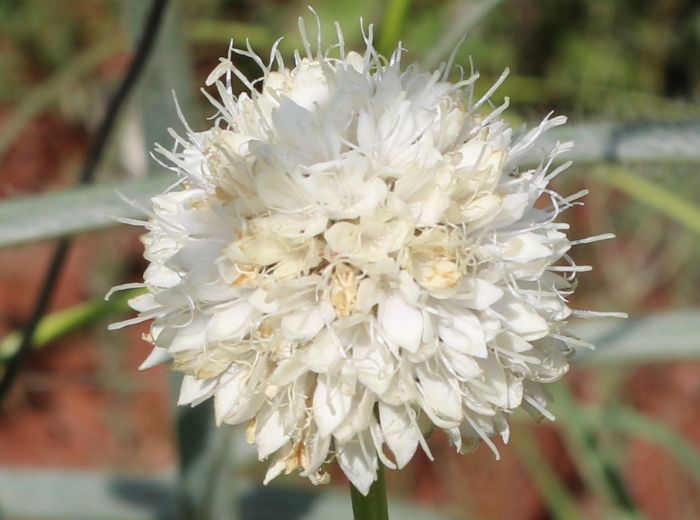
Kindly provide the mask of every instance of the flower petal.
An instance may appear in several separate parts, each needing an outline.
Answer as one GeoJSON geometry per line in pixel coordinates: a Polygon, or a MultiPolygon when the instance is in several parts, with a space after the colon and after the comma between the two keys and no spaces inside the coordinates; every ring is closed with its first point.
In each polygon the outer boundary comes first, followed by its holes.
{"type": "Polygon", "coordinates": [[[418,389],[423,401],[423,408],[437,426],[444,428],[454,427],[459,425],[463,417],[461,396],[454,386],[455,382],[437,370],[429,369],[424,365],[416,368],[416,375],[418,379],[418,389]]]}
{"type": "Polygon", "coordinates": [[[517,236],[509,240],[506,245],[502,256],[506,260],[518,263],[526,263],[548,257],[554,252],[542,243],[545,237],[540,237],[532,233],[525,233],[517,236]]]}
{"type": "Polygon", "coordinates": [[[497,286],[483,279],[472,277],[464,277],[460,282],[458,298],[463,304],[470,308],[478,310],[482,310],[491,306],[503,296],[503,290],[497,286]]]}
{"type": "Polygon", "coordinates": [[[401,469],[410,461],[414,454],[419,443],[420,433],[408,415],[410,413],[404,406],[395,406],[389,405],[380,401],[378,406],[382,433],[389,448],[394,455],[398,468],[401,469]]]}
{"type": "Polygon", "coordinates": [[[336,446],[336,455],[339,464],[344,473],[350,481],[363,495],[367,495],[372,484],[376,479],[376,475],[378,464],[376,456],[376,452],[371,438],[362,438],[370,436],[363,433],[359,440],[355,440],[342,444],[336,446]]]}
{"type": "Polygon", "coordinates": [[[144,370],[172,360],[172,356],[168,350],[160,347],[154,347],[154,348],[144,361],[141,364],[138,369],[140,370],[144,370]]]}
{"type": "Polygon", "coordinates": [[[269,407],[258,414],[255,439],[257,447],[259,460],[263,460],[271,454],[283,446],[289,439],[289,434],[287,433],[283,423],[282,414],[280,410],[269,407]]]}
{"type": "Polygon", "coordinates": [[[218,384],[218,379],[198,379],[192,376],[187,375],[183,377],[178,398],[178,405],[190,405],[195,406],[212,396],[218,384]]]}
{"type": "Polygon", "coordinates": [[[345,255],[350,254],[360,247],[360,230],[359,226],[343,221],[334,224],[324,233],[324,237],[328,245],[334,252],[345,255]]]}
{"type": "Polygon", "coordinates": [[[445,345],[459,352],[481,358],[485,358],[488,353],[482,325],[479,319],[473,314],[466,310],[461,313],[448,314],[446,318],[440,321],[438,325],[438,335],[445,345]]]}
{"type": "Polygon", "coordinates": [[[212,315],[207,327],[207,340],[216,342],[217,341],[234,340],[242,338],[248,331],[252,324],[252,308],[248,303],[243,300],[239,300],[232,305],[212,315]]]}
{"type": "Polygon", "coordinates": [[[518,334],[526,341],[532,341],[546,336],[549,332],[549,327],[547,323],[537,312],[533,307],[511,296],[507,296],[494,304],[493,309],[501,315],[505,326],[509,329],[518,334]]]}
{"type": "Polygon", "coordinates": [[[342,391],[343,389],[341,383],[338,378],[329,376],[319,375],[316,388],[314,392],[312,410],[313,408],[313,416],[319,430],[319,434],[323,436],[329,436],[340,424],[350,411],[352,400],[352,395],[348,395],[342,391]]]}
{"type": "Polygon", "coordinates": [[[313,339],[309,348],[304,352],[304,361],[308,369],[318,373],[323,373],[327,372],[341,360],[341,349],[340,340],[335,332],[328,329],[324,329],[313,339]]]}
{"type": "Polygon", "coordinates": [[[397,291],[391,291],[384,299],[380,301],[378,311],[378,319],[381,325],[383,333],[388,341],[411,352],[416,352],[420,345],[423,329],[423,317],[421,311],[407,303],[402,295],[397,291]]]}
{"type": "Polygon", "coordinates": [[[311,339],[321,331],[325,324],[329,322],[334,313],[328,302],[324,302],[324,304],[317,306],[306,306],[288,314],[283,318],[281,324],[282,330],[286,338],[293,340],[300,340],[311,339]]]}

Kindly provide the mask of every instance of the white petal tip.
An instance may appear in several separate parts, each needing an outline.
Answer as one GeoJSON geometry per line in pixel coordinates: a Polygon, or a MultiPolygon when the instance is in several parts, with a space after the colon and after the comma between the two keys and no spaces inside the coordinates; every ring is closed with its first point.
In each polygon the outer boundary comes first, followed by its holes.
{"type": "Polygon", "coordinates": [[[152,368],[163,363],[171,362],[172,357],[168,350],[160,347],[155,347],[147,357],[141,364],[138,369],[140,370],[144,370],[152,368]]]}

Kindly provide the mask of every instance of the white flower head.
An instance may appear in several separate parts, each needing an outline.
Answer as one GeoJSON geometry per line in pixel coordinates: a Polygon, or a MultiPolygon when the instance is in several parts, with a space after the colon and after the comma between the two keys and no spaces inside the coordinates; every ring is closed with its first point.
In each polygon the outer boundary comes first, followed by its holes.
{"type": "Polygon", "coordinates": [[[583,270],[567,254],[572,244],[555,218],[582,194],[564,198],[546,187],[565,166],[550,171],[551,163],[572,144],[562,142],[550,150],[537,149],[538,136],[566,119],[548,116],[534,129],[516,136],[501,116],[508,103],[488,109],[496,84],[481,100],[472,100],[476,73],[449,83],[450,64],[431,74],[413,65],[401,69],[402,47],[386,59],[373,49],[371,27],[364,33],[365,53],[347,52],[339,26],[337,43],[324,51],[319,38],[314,50],[299,20],[305,54],[295,53],[293,67],[286,67],[275,44],[268,63],[252,51],[232,48],[206,81],[218,90],[218,98],[207,95],[218,111],[212,129],[177,138],[174,150],[158,149],[181,179],[177,188],[155,197],[144,241],[149,266],[144,274],[146,293],[129,302],[141,315],[116,326],[153,318],[149,338],[155,348],[143,367],[167,360],[185,375],[178,403],[193,406],[213,396],[217,423],[247,424],[247,438],[270,464],[265,483],[282,473],[298,472],[316,483],[328,480],[324,468],[334,457],[353,484],[365,494],[376,477],[378,460],[390,468],[406,466],[419,446],[430,455],[425,438],[431,428],[442,428],[460,452],[482,440],[495,450],[491,436],[508,437],[508,415],[520,406],[539,416],[549,416],[543,384],[559,379],[568,370],[567,356],[580,342],[564,331],[577,272],[583,270]],[[233,62],[233,55],[253,60],[263,70],[260,79],[248,80],[233,62]],[[531,168],[522,167],[523,157],[541,152],[541,164],[531,168]],[[235,96],[232,80],[240,80],[247,91],[235,96]]]}

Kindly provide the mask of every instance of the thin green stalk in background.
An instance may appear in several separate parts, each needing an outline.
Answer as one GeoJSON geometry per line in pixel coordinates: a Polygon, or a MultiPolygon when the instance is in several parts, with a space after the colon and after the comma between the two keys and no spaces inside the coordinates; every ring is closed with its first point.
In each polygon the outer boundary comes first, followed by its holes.
{"type": "Polygon", "coordinates": [[[377,479],[372,485],[366,497],[363,495],[350,483],[352,504],[354,520],[388,520],[388,513],[386,488],[383,465],[379,462],[377,473],[377,479]]]}
{"type": "Polygon", "coordinates": [[[422,61],[422,65],[428,70],[432,69],[448,57],[460,40],[465,37],[496,7],[500,4],[502,0],[481,0],[477,2],[464,2],[452,18],[452,23],[443,33],[442,37],[438,42],[429,52],[422,61]]]}
{"type": "MultiPolygon", "coordinates": [[[[108,302],[101,299],[85,302],[53,313],[45,317],[39,322],[34,336],[33,349],[37,350],[51,343],[72,332],[80,329],[93,323],[97,320],[111,316],[116,316],[126,313],[129,309],[127,302],[131,298],[139,294],[140,290],[131,290],[115,294],[108,302]]],[[[19,347],[22,337],[21,331],[17,330],[0,339],[0,365],[13,356],[19,347]]]]}
{"type": "Polygon", "coordinates": [[[626,489],[621,474],[613,461],[606,457],[597,444],[598,440],[589,416],[581,412],[580,407],[564,384],[559,383],[548,386],[548,390],[554,399],[554,411],[557,416],[565,442],[577,468],[588,488],[614,510],[615,518],[640,518],[626,489]]]}
{"type": "Polygon", "coordinates": [[[595,177],[602,182],[614,187],[640,202],[656,210],[660,213],[672,219],[696,233],[700,233],[700,208],[691,202],[635,174],[624,168],[610,165],[597,167],[594,171],[595,177]]]}
{"type": "Polygon", "coordinates": [[[536,444],[531,426],[518,426],[514,441],[512,445],[520,461],[535,484],[549,512],[556,520],[584,520],[577,507],[575,500],[552,469],[536,444]]]}
{"type": "Polygon", "coordinates": [[[379,40],[377,48],[380,53],[386,56],[392,52],[402,35],[410,4],[410,0],[391,0],[386,10],[379,40]]]}
{"type": "Polygon", "coordinates": [[[617,406],[612,408],[596,410],[589,412],[595,416],[609,428],[629,436],[644,439],[664,449],[674,457],[679,466],[686,470],[689,475],[693,477],[696,482],[700,484],[700,454],[694,446],[680,435],[661,422],[627,407],[617,406]]]}
{"type": "Polygon", "coordinates": [[[274,34],[265,26],[235,21],[206,19],[192,22],[187,29],[187,35],[191,41],[195,43],[212,44],[222,44],[230,42],[231,38],[239,46],[248,40],[253,48],[266,48],[275,38],[274,34]]]}

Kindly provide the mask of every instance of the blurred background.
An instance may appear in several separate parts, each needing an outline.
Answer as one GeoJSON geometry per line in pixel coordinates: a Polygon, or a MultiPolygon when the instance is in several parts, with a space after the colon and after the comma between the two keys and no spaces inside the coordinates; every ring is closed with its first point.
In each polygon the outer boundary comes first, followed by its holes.
{"type": "MultiPolygon", "coordinates": [[[[401,39],[411,60],[431,68],[445,60],[464,33],[467,37],[455,61],[468,69],[470,56],[481,74],[477,90],[485,91],[507,66],[512,75],[492,98],[497,105],[507,95],[512,105],[504,116],[516,127],[535,124],[550,110],[570,116],[568,128],[551,137],[576,139],[575,166],[556,180],[556,190],[566,194],[589,188],[586,205],[566,214],[575,238],[613,231],[618,239],[576,248],[576,262],[595,265],[593,273],[584,273],[573,303],[576,308],[627,311],[632,319],[622,322],[599,320],[574,325],[580,336],[599,345],[598,351],[578,354],[564,383],[551,386],[557,422],[538,425],[516,414],[512,422],[514,434],[497,462],[485,446],[466,456],[457,456],[441,434],[430,438],[435,463],[419,453],[405,470],[386,474],[394,518],[514,520],[647,518],[688,520],[700,518],[700,119],[700,5],[693,0],[454,0],[315,0],[329,42],[334,36],[332,21],[340,20],[349,46],[360,48],[359,18],[375,23],[378,49],[386,53],[401,39]]],[[[136,371],[150,347],[142,340],[143,325],[109,333],[105,324],[128,316],[124,295],[105,303],[103,296],[113,284],[139,280],[144,267],[138,229],[117,225],[111,216],[138,214],[117,197],[115,190],[142,202],[171,182],[148,155],[157,141],[169,146],[168,126],[180,129],[172,99],[174,90],[192,128],[203,131],[213,110],[198,90],[232,39],[265,54],[280,35],[286,57],[298,45],[297,16],[313,21],[304,1],[244,0],[171,0],[153,52],[119,119],[91,188],[73,188],[108,101],[127,70],[150,3],[140,0],[0,0],[0,375],[18,350],[21,329],[32,311],[58,236],[76,235],[47,313],[35,333],[34,347],[0,406],[0,517],[22,519],[226,519],[350,519],[346,484],[336,471],[330,487],[314,488],[298,476],[280,479],[264,490],[258,484],[264,471],[235,429],[212,430],[208,407],[176,411],[171,405],[171,378],[162,368],[136,371]]]]}

